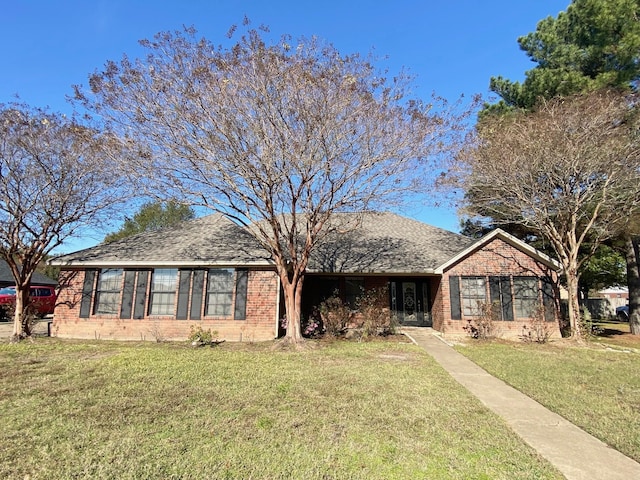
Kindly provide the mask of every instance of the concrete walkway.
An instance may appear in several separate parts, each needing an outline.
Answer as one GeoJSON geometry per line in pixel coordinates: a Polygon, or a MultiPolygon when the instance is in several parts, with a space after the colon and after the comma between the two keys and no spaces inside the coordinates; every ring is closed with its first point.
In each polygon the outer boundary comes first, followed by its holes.
{"type": "Polygon", "coordinates": [[[430,329],[403,327],[402,332],[416,344],[424,349],[456,380],[465,387],[486,406],[505,420],[520,437],[560,471],[568,480],[623,480],[640,479],[640,464],[615,450],[502,381],[492,376],[452,348],[437,336],[430,329]]]}

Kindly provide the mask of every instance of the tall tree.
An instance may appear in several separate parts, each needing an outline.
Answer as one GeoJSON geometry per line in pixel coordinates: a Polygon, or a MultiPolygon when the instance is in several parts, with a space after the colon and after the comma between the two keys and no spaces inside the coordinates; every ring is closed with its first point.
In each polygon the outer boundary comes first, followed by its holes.
{"type": "Polygon", "coordinates": [[[602,244],[626,230],[632,217],[640,212],[640,138],[637,134],[639,113],[635,107],[635,97],[614,92],[595,92],[591,94],[541,102],[533,112],[488,116],[478,126],[478,142],[459,166],[468,201],[467,212],[473,215],[502,219],[506,223],[519,225],[547,238],[564,268],[569,296],[569,319],[573,335],[579,339],[582,333],[579,319],[578,284],[581,267],[602,244]]]}
{"type": "Polygon", "coordinates": [[[165,202],[155,201],[144,203],[132,218],[126,218],[121,228],[118,231],[107,234],[103,242],[108,243],[122,239],[140,233],[147,231],[156,230],[187,220],[195,218],[195,213],[191,207],[180,203],[175,200],[169,200],[165,202]]]}
{"type": "Polygon", "coordinates": [[[540,98],[547,99],[606,88],[635,85],[640,77],[640,0],[574,0],[564,12],[560,12],[557,17],[549,17],[539,22],[535,31],[517,39],[520,47],[537,66],[527,72],[523,83],[511,81],[500,76],[491,78],[490,89],[502,98],[498,104],[485,106],[487,111],[502,111],[515,108],[522,109],[532,109],[540,98]]]}
{"type": "MultiPolygon", "coordinates": [[[[640,0],[573,0],[565,12],[560,12],[556,18],[549,17],[539,22],[536,31],[518,39],[521,48],[537,66],[529,70],[523,83],[509,81],[501,77],[491,78],[490,89],[502,98],[497,104],[486,104],[479,118],[491,113],[497,114],[517,110],[531,110],[540,99],[547,99],[610,87],[636,90],[640,76],[640,0]]],[[[640,270],[637,258],[632,252],[640,250],[640,232],[638,228],[623,231],[617,244],[621,245],[620,251],[626,259],[630,300],[630,319],[631,331],[640,336],[640,270]]]]}
{"type": "Polygon", "coordinates": [[[16,304],[12,339],[17,340],[30,334],[25,308],[28,304],[31,277],[41,261],[53,250],[84,227],[102,224],[113,207],[127,198],[113,166],[119,156],[111,157],[109,152],[117,151],[114,146],[120,144],[111,135],[99,132],[73,118],[20,104],[0,104],[0,257],[8,263],[16,283],[16,304]]]}
{"type": "Polygon", "coordinates": [[[105,70],[90,77],[90,93],[77,88],[77,97],[85,106],[147,148],[147,153],[132,171],[145,176],[141,184],[158,192],[218,211],[253,229],[273,258],[283,288],[287,322],[286,339],[295,342],[301,341],[300,320],[301,292],[309,256],[321,239],[336,229],[345,232],[356,225],[339,225],[331,221],[335,212],[359,212],[388,207],[419,187],[416,175],[452,132],[450,125],[459,126],[437,99],[429,105],[409,97],[410,80],[402,73],[390,79],[372,65],[374,59],[340,55],[336,49],[314,38],[294,40],[287,35],[269,45],[265,39],[267,31],[250,29],[228,50],[197,38],[193,29],[182,32],[164,33],[141,43],[149,51],[144,60],[109,62],[105,70]]]}

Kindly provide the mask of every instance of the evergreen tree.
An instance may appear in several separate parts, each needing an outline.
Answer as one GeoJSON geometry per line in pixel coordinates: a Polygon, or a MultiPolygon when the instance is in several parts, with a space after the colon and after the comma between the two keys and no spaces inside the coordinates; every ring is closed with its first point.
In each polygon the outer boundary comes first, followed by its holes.
{"type": "Polygon", "coordinates": [[[164,227],[172,225],[182,221],[195,218],[195,214],[192,208],[174,200],[163,203],[158,201],[148,202],[142,205],[138,212],[131,218],[127,218],[119,231],[108,234],[103,241],[109,243],[147,231],[158,230],[164,227]]]}

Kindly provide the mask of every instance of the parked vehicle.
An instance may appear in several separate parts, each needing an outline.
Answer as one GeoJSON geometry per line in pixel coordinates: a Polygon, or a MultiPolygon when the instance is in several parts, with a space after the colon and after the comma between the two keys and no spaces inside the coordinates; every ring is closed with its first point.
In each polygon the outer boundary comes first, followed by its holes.
{"type": "Polygon", "coordinates": [[[616,308],[616,317],[620,320],[624,321],[628,321],[629,319],[629,305],[624,305],[626,306],[621,306],[616,308]]]}
{"type": "MultiPolygon", "coordinates": [[[[37,315],[42,316],[53,313],[56,303],[57,295],[53,286],[42,286],[36,285],[30,287],[30,305],[34,310],[37,315]]],[[[8,309],[9,310],[15,306],[16,298],[16,290],[15,286],[0,288],[0,306],[4,311],[5,315],[8,309]]]]}

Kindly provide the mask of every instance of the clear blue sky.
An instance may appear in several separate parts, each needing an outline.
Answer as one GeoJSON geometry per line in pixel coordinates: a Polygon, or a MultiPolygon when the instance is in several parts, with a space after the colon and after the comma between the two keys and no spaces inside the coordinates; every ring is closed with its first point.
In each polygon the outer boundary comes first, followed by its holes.
{"type": "MultiPolygon", "coordinates": [[[[71,111],[65,100],[73,84],[87,84],[87,75],[102,68],[106,60],[119,60],[124,53],[134,58],[142,52],[137,42],[158,32],[192,26],[214,43],[224,43],[231,24],[241,24],[245,14],[255,26],[266,24],[274,35],[288,33],[295,37],[316,35],[332,43],[343,53],[367,53],[373,50],[377,55],[389,57],[380,66],[397,72],[403,66],[416,78],[416,95],[426,98],[433,92],[450,100],[480,94],[488,97],[489,77],[499,75],[519,81],[533,65],[518,47],[517,38],[534,30],[538,21],[548,16],[555,16],[569,5],[570,0],[436,0],[429,1],[335,0],[309,2],[285,0],[262,1],[252,0],[154,0],[84,0],[4,0],[0,12],[0,44],[3,50],[0,89],[0,103],[13,100],[17,93],[25,103],[64,112],[71,111]]],[[[455,231],[459,227],[455,212],[447,209],[434,209],[418,206],[404,213],[426,222],[455,231]]],[[[97,243],[105,236],[101,233],[80,243],[68,244],[68,250],[97,243]]]]}

